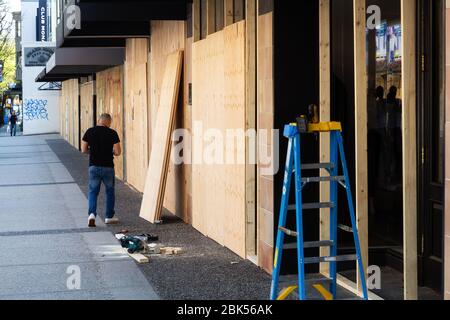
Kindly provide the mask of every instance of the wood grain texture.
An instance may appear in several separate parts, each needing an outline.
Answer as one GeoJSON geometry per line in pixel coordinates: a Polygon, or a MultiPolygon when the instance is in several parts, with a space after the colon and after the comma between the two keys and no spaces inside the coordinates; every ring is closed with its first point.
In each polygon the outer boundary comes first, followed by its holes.
{"type": "Polygon", "coordinates": [[[147,77],[148,43],[148,39],[127,39],[126,50],[126,59],[124,68],[125,76],[125,101],[124,105],[125,123],[125,137],[127,142],[126,149],[126,177],[128,183],[140,192],[144,192],[145,180],[145,172],[147,172],[149,156],[148,143],[148,84],[147,77]]]}
{"type": "Polygon", "coordinates": [[[61,127],[64,130],[63,135],[70,144],[77,149],[79,149],[79,106],[79,86],[78,79],[71,79],[63,82],[62,87],[61,99],[62,103],[62,108],[61,117],[63,117],[62,122],[65,124],[61,127]]]}
{"type": "MultiPolygon", "coordinates": [[[[124,71],[123,66],[119,66],[97,73],[96,82],[97,110],[97,120],[103,112],[111,115],[113,119],[112,125],[112,129],[116,130],[123,145],[124,144],[123,125],[124,119],[123,114],[124,112],[123,89],[124,91],[123,76],[124,71]]],[[[117,178],[124,180],[124,158],[122,154],[120,157],[115,157],[114,161],[116,174],[117,178]]]]}
{"type": "Polygon", "coordinates": [[[225,26],[229,26],[229,25],[233,24],[234,20],[234,13],[233,0],[224,0],[224,6],[225,22],[225,26]]]}
{"type": "Polygon", "coordinates": [[[417,231],[417,176],[416,115],[416,43],[415,39],[416,31],[416,9],[414,1],[406,0],[401,0],[402,45],[403,51],[402,58],[402,98],[403,108],[402,112],[403,142],[403,180],[404,240],[404,300],[415,300],[418,298],[417,231]]]}
{"type": "MultiPolygon", "coordinates": [[[[257,124],[258,131],[265,130],[268,132],[274,128],[274,97],[273,74],[273,13],[269,12],[258,16],[257,37],[257,45],[258,49],[257,56],[257,113],[258,115],[257,124]]],[[[263,169],[267,169],[267,167],[259,163],[257,172],[257,241],[258,263],[265,271],[271,273],[273,268],[273,246],[274,248],[273,232],[275,223],[275,218],[269,219],[264,218],[271,215],[274,217],[274,196],[270,194],[274,187],[274,178],[264,173],[263,169]]],[[[265,143],[262,141],[258,141],[258,153],[262,151],[271,150],[273,143],[271,138],[265,143]]]]}
{"type": "MultiPolygon", "coordinates": [[[[246,130],[256,130],[256,77],[256,66],[257,56],[256,40],[257,36],[256,32],[257,4],[257,0],[248,0],[246,3],[246,28],[245,39],[246,43],[245,48],[246,52],[245,56],[246,70],[245,72],[246,76],[245,82],[246,88],[246,104],[245,108],[246,116],[246,130]]],[[[247,256],[257,256],[256,243],[256,225],[257,221],[256,210],[256,166],[252,159],[256,159],[256,145],[252,145],[257,141],[251,141],[247,136],[246,143],[246,224],[247,228],[246,235],[246,250],[247,256]]]]}
{"type": "Polygon", "coordinates": [[[80,122],[81,138],[83,138],[87,130],[91,128],[95,125],[94,120],[94,106],[93,102],[94,96],[94,82],[91,81],[80,85],[80,122]]]}
{"type": "MultiPolygon", "coordinates": [[[[152,21],[152,36],[149,68],[150,72],[149,86],[150,90],[149,97],[150,95],[149,115],[150,113],[151,132],[155,131],[155,125],[159,106],[164,75],[168,56],[180,50],[184,50],[186,46],[185,42],[186,26],[184,21],[152,21]]],[[[187,202],[186,197],[185,184],[187,183],[185,176],[186,166],[182,165],[176,165],[170,161],[164,200],[164,208],[175,215],[186,221],[188,220],[187,211],[185,207],[187,202]]],[[[191,125],[186,126],[185,116],[188,116],[187,101],[180,101],[181,108],[177,109],[175,123],[175,128],[189,128],[191,125]]],[[[189,150],[186,147],[186,154],[189,150]]],[[[183,89],[187,86],[183,84],[183,89]]],[[[151,149],[151,140],[150,142],[150,151],[151,149]]],[[[186,79],[183,77],[185,84],[186,79]]]]}
{"type": "Polygon", "coordinates": [[[193,44],[193,110],[192,114],[194,125],[202,127],[204,131],[212,129],[210,137],[194,136],[197,132],[194,127],[193,150],[194,161],[192,176],[193,226],[201,232],[219,243],[227,247],[242,257],[246,256],[246,206],[245,195],[246,190],[245,141],[235,141],[234,148],[230,148],[228,156],[242,161],[236,164],[202,163],[202,155],[209,152],[214,155],[224,154],[226,159],[226,150],[220,150],[219,135],[225,136],[227,129],[238,129],[245,132],[246,122],[246,98],[245,73],[246,69],[245,58],[245,21],[224,28],[224,30],[211,35],[206,39],[193,44]]]}
{"type": "MultiPolygon", "coordinates": [[[[320,64],[319,68],[320,84],[320,122],[326,122],[331,121],[331,51],[330,44],[331,40],[330,33],[330,0],[320,0],[319,7],[319,44],[320,64]]],[[[320,240],[326,240],[330,239],[330,209],[320,209],[320,240]]],[[[330,163],[330,133],[320,133],[320,162],[325,163],[330,163]]],[[[330,202],[330,182],[320,182],[320,202],[330,202]]],[[[325,275],[329,275],[329,263],[322,263],[320,266],[320,272],[325,275]]],[[[330,248],[320,248],[320,256],[330,256],[330,248]]],[[[328,174],[326,170],[322,170],[320,175],[325,176],[328,174]]]]}
{"type": "Polygon", "coordinates": [[[141,208],[140,216],[144,219],[152,223],[160,219],[163,203],[169,162],[170,160],[171,140],[171,136],[178,99],[180,86],[183,61],[183,52],[179,51],[167,57],[166,70],[161,91],[161,96],[157,119],[152,142],[152,148],[148,172],[147,175],[143,200],[141,208]]]}
{"type": "MultiPolygon", "coordinates": [[[[355,92],[355,128],[356,132],[355,136],[356,174],[356,192],[355,196],[356,202],[356,212],[357,226],[361,248],[361,252],[364,270],[358,269],[358,274],[362,272],[365,274],[368,266],[368,172],[367,137],[368,133],[367,122],[367,70],[365,57],[367,56],[366,47],[366,0],[354,0],[354,38],[355,92]]],[[[359,274],[357,280],[358,288],[362,291],[359,274]]]]}

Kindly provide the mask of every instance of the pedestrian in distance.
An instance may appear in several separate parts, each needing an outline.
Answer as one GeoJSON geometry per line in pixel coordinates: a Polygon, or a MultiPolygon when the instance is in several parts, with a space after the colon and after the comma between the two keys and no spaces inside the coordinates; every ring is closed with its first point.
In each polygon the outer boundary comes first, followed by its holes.
{"type": "Polygon", "coordinates": [[[115,181],[114,158],[120,156],[122,152],[121,143],[118,135],[116,131],[111,129],[112,121],[111,115],[107,114],[102,114],[99,119],[97,126],[89,129],[85,134],[82,140],[82,153],[90,155],[89,166],[89,179],[88,194],[89,210],[88,227],[96,227],[97,207],[98,196],[100,192],[101,184],[104,184],[106,191],[106,203],[105,222],[107,225],[116,224],[120,221],[115,216],[115,181]]]}
{"type": "Polygon", "coordinates": [[[15,112],[16,111],[12,111],[10,116],[9,123],[10,127],[10,131],[11,137],[16,136],[17,130],[17,124],[18,118],[15,112]]]}

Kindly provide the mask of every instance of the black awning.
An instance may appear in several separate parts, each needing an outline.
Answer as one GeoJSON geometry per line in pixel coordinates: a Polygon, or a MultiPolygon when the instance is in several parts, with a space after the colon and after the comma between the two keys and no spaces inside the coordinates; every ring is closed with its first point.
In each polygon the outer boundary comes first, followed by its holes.
{"type": "Polygon", "coordinates": [[[69,4],[66,8],[61,17],[61,21],[57,28],[57,47],[87,47],[92,46],[92,43],[97,43],[97,47],[125,46],[125,38],[150,37],[150,20],[187,20],[187,4],[190,0],[130,0],[132,1],[79,0],[77,4],[80,14],[78,20],[75,20],[75,13],[74,6],[69,4]]]}
{"type": "Polygon", "coordinates": [[[36,82],[57,82],[75,78],[88,76],[115,66],[124,64],[125,52],[123,48],[58,48],[48,62],[44,70],[40,73],[36,79],[36,82]]]}

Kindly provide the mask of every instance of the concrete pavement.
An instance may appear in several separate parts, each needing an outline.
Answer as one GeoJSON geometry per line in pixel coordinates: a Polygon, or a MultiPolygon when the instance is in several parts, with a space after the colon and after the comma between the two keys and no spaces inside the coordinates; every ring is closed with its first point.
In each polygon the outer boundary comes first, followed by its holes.
{"type": "Polygon", "coordinates": [[[47,139],[58,139],[57,134],[27,137],[0,137],[0,300],[33,299],[87,299],[92,300],[115,299],[159,299],[156,293],[134,261],[124,254],[113,234],[102,222],[98,221],[98,229],[87,229],[87,199],[70,174],[47,144],[47,139]],[[80,289],[71,290],[68,284],[74,275],[73,270],[80,270],[80,289]]]}

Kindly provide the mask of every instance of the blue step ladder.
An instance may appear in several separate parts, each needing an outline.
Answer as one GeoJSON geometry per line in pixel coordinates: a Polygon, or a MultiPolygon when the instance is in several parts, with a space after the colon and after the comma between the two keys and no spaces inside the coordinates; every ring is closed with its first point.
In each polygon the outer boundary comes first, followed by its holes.
{"type": "MultiPolygon", "coordinates": [[[[329,273],[330,289],[328,293],[325,289],[321,290],[315,286],[323,296],[327,298],[323,291],[329,294],[329,300],[337,299],[337,263],[345,261],[357,261],[360,270],[364,270],[358,233],[347,165],[344,150],[341,124],[336,122],[308,124],[299,130],[299,125],[295,124],[287,125],[284,130],[284,135],[289,141],[283,187],[276,247],[274,259],[274,266],[270,300],[282,300],[298,288],[298,300],[306,300],[305,269],[305,264],[315,264],[330,263],[329,273]],[[330,163],[306,164],[301,164],[301,138],[302,134],[320,133],[321,132],[329,132],[331,136],[330,155],[330,163]],[[315,210],[330,207],[330,240],[311,242],[304,242],[303,223],[303,211],[308,210],[315,210]],[[280,272],[282,262],[283,250],[297,248],[298,268],[298,286],[292,286],[280,292],[279,288],[280,272]],[[303,203],[302,192],[308,183],[330,182],[330,203],[303,203]],[[338,228],[353,233],[356,255],[348,255],[338,256],[337,237],[338,228]],[[349,211],[352,227],[338,225],[338,185],[346,189],[349,211]],[[304,249],[330,247],[330,256],[322,257],[305,257],[304,249]],[[302,170],[319,170],[321,169],[328,170],[329,176],[324,177],[302,177],[302,170]],[[293,231],[286,228],[286,224],[288,212],[296,212],[296,220],[297,230],[293,231]],[[295,180],[295,205],[289,205],[292,176],[295,180]],[[297,241],[295,245],[285,243],[285,236],[296,237],[297,241]],[[343,176],[339,176],[339,157],[342,165],[343,176]]],[[[364,301],[368,299],[368,295],[365,272],[359,272],[364,301]]]]}

